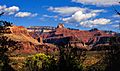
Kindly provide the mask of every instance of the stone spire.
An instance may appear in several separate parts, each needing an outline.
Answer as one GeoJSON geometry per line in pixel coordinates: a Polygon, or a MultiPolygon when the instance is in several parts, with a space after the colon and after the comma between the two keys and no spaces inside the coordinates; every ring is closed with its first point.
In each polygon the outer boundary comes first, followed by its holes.
{"type": "Polygon", "coordinates": [[[64,28],[64,24],[60,23],[59,24],[57,27],[58,28],[64,28]]]}

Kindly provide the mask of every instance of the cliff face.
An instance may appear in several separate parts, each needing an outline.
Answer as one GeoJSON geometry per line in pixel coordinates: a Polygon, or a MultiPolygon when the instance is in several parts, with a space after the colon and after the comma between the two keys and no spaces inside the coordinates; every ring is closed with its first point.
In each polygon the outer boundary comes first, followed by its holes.
{"type": "Polygon", "coordinates": [[[31,42],[32,44],[36,44],[36,45],[40,44],[38,41],[31,37],[27,31],[27,29],[21,26],[13,26],[11,27],[10,28],[11,34],[6,34],[8,35],[12,35],[13,38],[15,38],[15,40],[20,41],[27,42],[31,42]]]}
{"type": "Polygon", "coordinates": [[[4,30],[4,36],[7,36],[8,38],[13,40],[16,41],[20,42],[22,47],[21,48],[20,50],[16,50],[15,53],[18,54],[33,54],[38,52],[42,52],[43,51],[47,49],[45,48],[49,48],[50,49],[50,53],[53,49],[53,48],[57,49],[56,46],[50,44],[46,44],[42,43],[42,37],[36,37],[36,39],[35,39],[30,35],[25,27],[21,26],[10,26],[12,27],[7,27],[7,30],[4,30]],[[9,30],[9,34],[8,32],[9,30]],[[40,48],[42,49],[39,49],[40,48]]]}
{"type": "MultiPolygon", "coordinates": [[[[87,31],[83,30],[76,29],[66,28],[65,28],[63,24],[60,24],[56,27],[58,28],[56,28],[50,32],[45,33],[43,32],[44,33],[39,33],[35,32],[35,31],[31,33],[30,31],[30,35],[34,35],[33,37],[37,39],[39,39],[39,37],[42,37],[44,41],[44,43],[49,43],[59,45],[67,45],[69,43],[74,47],[76,46],[81,48],[85,48],[85,49],[91,45],[95,43],[99,40],[98,37],[111,37],[115,35],[113,34],[107,33],[103,31],[96,29],[87,31]]],[[[34,27],[33,29],[35,29],[34,27]]]]}
{"type": "Polygon", "coordinates": [[[10,26],[9,28],[8,26],[4,33],[4,37],[5,36],[12,40],[17,41],[20,43],[21,43],[21,49],[19,50],[14,51],[19,54],[20,53],[35,53],[36,52],[34,48],[35,46],[40,44],[38,41],[31,37],[27,31],[27,29],[21,26],[10,26]],[[8,32],[9,30],[9,34],[8,32]],[[6,34],[6,32],[7,32],[7,33],[6,34]]]}
{"type": "Polygon", "coordinates": [[[10,30],[12,34],[17,34],[15,35],[24,34],[28,36],[29,36],[29,32],[28,34],[27,29],[22,26],[14,26],[10,27],[10,30]]]}
{"type": "Polygon", "coordinates": [[[63,29],[57,28],[59,29],[56,29],[55,35],[58,35],[63,34],[63,37],[69,37],[67,36],[75,37],[80,39],[84,42],[87,42],[90,37],[92,37],[92,34],[90,32],[86,31],[75,30],[71,30],[64,28],[66,29],[62,28],[63,29]]]}
{"type": "Polygon", "coordinates": [[[80,30],[72,30],[65,28],[57,28],[54,32],[45,34],[44,33],[41,35],[45,40],[45,38],[58,37],[71,37],[81,39],[84,43],[88,42],[89,39],[93,37],[97,34],[99,33],[101,37],[102,36],[112,36],[112,35],[104,33],[105,32],[100,31],[96,31],[92,32],[80,30]]]}
{"type": "Polygon", "coordinates": [[[67,41],[69,44],[69,41],[72,46],[76,46],[81,48],[85,48],[86,49],[87,48],[86,44],[88,43],[89,44],[90,42],[90,45],[92,41],[93,43],[97,41],[97,36],[102,36],[100,37],[109,36],[114,36],[112,34],[108,34],[104,32],[99,30],[91,31],[77,30],[73,30],[66,28],[59,28],[59,27],[54,30],[56,31],[51,32],[46,34],[46,33],[41,34],[41,35],[44,39],[45,41],[44,42],[56,44],[63,45],[63,44],[67,44],[67,41]]]}

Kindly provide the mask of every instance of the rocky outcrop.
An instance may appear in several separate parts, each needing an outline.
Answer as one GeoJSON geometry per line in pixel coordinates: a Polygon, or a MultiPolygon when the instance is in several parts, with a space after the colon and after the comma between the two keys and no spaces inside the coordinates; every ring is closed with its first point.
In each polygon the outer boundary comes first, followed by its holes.
{"type": "Polygon", "coordinates": [[[9,38],[10,39],[11,39],[15,41],[17,41],[22,44],[21,45],[22,47],[18,50],[17,50],[14,52],[12,53],[19,54],[32,54],[40,52],[42,52],[42,49],[40,50],[37,49],[39,48],[43,48],[44,49],[43,47],[49,47],[51,49],[53,47],[54,49],[55,46],[50,46],[52,45],[48,44],[47,45],[42,42],[42,37],[36,37],[36,39],[35,39],[30,35],[25,27],[21,26],[11,26],[6,28],[8,29],[6,30],[4,30],[4,35],[2,36],[5,36],[9,38]],[[8,30],[9,32],[10,33],[7,32],[8,30]]]}
{"type": "Polygon", "coordinates": [[[85,48],[86,50],[87,46],[88,45],[97,41],[97,36],[102,36],[100,37],[105,36],[114,36],[112,34],[108,34],[102,31],[98,30],[91,31],[77,30],[72,30],[67,28],[63,28],[61,24],[59,25],[58,26],[55,30],[56,31],[51,32],[46,34],[46,33],[41,34],[42,38],[43,36],[44,42],[49,43],[55,44],[58,45],[62,45],[70,43],[72,46],[76,46],[81,48],[85,48]]]}
{"type": "Polygon", "coordinates": [[[59,24],[57,27],[58,28],[64,28],[64,24],[60,23],[59,24]]]}
{"type": "Polygon", "coordinates": [[[11,33],[10,34],[6,34],[6,33],[3,35],[7,36],[12,39],[17,41],[28,42],[32,43],[33,44],[37,44],[35,45],[40,44],[38,41],[31,37],[27,31],[27,29],[22,26],[10,26],[12,27],[7,27],[10,29],[11,33]]]}
{"type": "MultiPolygon", "coordinates": [[[[25,53],[35,53],[36,52],[34,48],[34,46],[41,44],[38,42],[38,41],[31,37],[27,31],[27,29],[21,26],[8,26],[10,27],[6,27],[8,28],[3,31],[6,31],[2,34],[5,34],[2,36],[5,36],[12,40],[17,41],[21,44],[21,49],[20,50],[16,50],[15,52],[16,54],[25,53]],[[8,32],[9,30],[9,34],[8,32]]],[[[14,52],[13,51],[13,53],[14,53],[14,52]]]]}

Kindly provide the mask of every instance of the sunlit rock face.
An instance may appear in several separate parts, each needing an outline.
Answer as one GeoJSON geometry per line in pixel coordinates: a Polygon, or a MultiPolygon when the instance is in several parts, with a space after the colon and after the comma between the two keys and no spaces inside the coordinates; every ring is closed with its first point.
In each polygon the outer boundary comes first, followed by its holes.
{"type": "Polygon", "coordinates": [[[23,53],[36,53],[35,48],[34,49],[35,45],[39,45],[40,43],[29,35],[29,33],[28,33],[26,28],[22,26],[8,26],[6,30],[5,28],[3,35],[4,34],[3,36],[5,36],[12,40],[17,41],[21,44],[21,48],[20,49],[15,51],[16,54],[23,53]],[[9,33],[8,34],[8,32],[9,32],[9,33]]]}
{"type": "Polygon", "coordinates": [[[57,27],[58,28],[64,28],[64,24],[60,23],[59,24],[57,27]]]}
{"type": "Polygon", "coordinates": [[[45,52],[43,53],[47,52],[45,51],[52,52],[57,50],[58,51],[57,47],[51,44],[43,43],[43,40],[41,36],[37,36],[34,38],[30,35],[25,27],[21,26],[9,26],[11,27],[7,27],[6,31],[5,29],[3,33],[4,33],[4,37],[5,36],[12,40],[20,42],[21,46],[21,48],[16,50],[17,51],[15,51],[12,53],[19,54],[32,54],[40,52],[45,52]]]}
{"type": "Polygon", "coordinates": [[[29,33],[28,33],[26,28],[22,26],[14,26],[10,27],[10,29],[12,34],[17,34],[15,35],[20,34],[24,34],[28,36],[29,36],[29,33]]]}
{"type": "Polygon", "coordinates": [[[63,27],[64,25],[63,24],[59,24],[55,30],[49,33],[43,33],[39,36],[43,37],[44,41],[44,42],[48,43],[57,44],[55,45],[60,45],[67,44],[69,41],[72,46],[76,46],[81,48],[85,48],[85,50],[87,46],[86,45],[87,42],[89,45],[89,41],[93,40],[92,41],[94,44],[97,40],[97,36],[105,37],[106,35],[106,37],[113,36],[115,36],[113,34],[109,34],[103,31],[99,30],[95,30],[89,31],[85,30],[73,29],[63,27]]]}

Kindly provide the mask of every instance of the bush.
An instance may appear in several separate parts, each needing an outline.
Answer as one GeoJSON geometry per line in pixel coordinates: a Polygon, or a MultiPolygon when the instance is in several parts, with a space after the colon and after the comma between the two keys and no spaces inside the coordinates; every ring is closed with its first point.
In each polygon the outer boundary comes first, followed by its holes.
{"type": "Polygon", "coordinates": [[[26,70],[27,69],[26,71],[55,71],[57,62],[56,59],[49,55],[45,55],[44,53],[38,53],[40,54],[31,55],[33,56],[28,56],[26,62],[26,68],[27,66],[26,70]]]}

